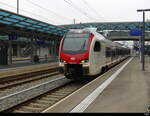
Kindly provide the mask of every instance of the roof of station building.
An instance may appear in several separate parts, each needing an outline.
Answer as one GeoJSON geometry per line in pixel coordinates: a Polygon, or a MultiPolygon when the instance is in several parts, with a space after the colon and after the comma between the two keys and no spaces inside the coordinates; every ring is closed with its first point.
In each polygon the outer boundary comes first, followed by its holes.
{"type": "Polygon", "coordinates": [[[16,33],[15,32],[19,33],[18,32],[28,31],[27,32],[26,34],[31,33],[32,31],[32,33],[36,32],[36,34],[41,34],[39,35],[44,34],[42,35],[46,34],[49,35],[60,36],[60,37],[64,35],[68,30],[62,27],[57,26],[50,24],[34,19],[21,15],[8,11],[1,9],[0,10],[0,27],[2,31],[4,28],[8,28],[4,30],[6,31],[5,32],[9,29],[11,28],[10,33],[12,32],[16,33]],[[20,29],[19,31],[17,30],[20,29]]]}

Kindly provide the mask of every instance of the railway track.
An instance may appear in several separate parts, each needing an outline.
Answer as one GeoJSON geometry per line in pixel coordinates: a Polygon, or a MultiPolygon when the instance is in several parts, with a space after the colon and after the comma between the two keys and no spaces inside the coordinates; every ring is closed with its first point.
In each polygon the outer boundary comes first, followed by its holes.
{"type": "Polygon", "coordinates": [[[33,77],[28,79],[24,79],[13,82],[7,83],[3,85],[1,85],[0,93],[0,97],[1,97],[10,93],[12,93],[16,91],[18,91],[22,89],[30,87],[34,85],[39,84],[46,81],[53,80],[51,79],[55,78],[55,75],[59,75],[59,72],[54,72],[46,74],[33,77]]]}
{"type": "Polygon", "coordinates": [[[54,89],[65,84],[69,82],[71,80],[66,79],[65,77],[59,76],[54,76],[53,79],[49,79],[48,81],[48,79],[42,82],[36,83],[33,85],[32,82],[30,86],[23,87],[19,87],[19,89],[17,89],[13,92],[7,92],[7,94],[0,97],[0,112],[1,112],[17,105],[21,103],[25,102],[42,94],[44,94],[49,91],[54,89]]]}
{"type": "MultiPolygon", "coordinates": [[[[43,69],[37,69],[33,71],[27,72],[23,72],[17,75],[13,75],[6,77],[8,76],[4,77],[1,77],[0,80],[0,102],[1,102],[5,99],[1,99],[1,98],[5,98],[4,97],[13,95],[13,93],[16,93],[18,91],[25,90],[23,89],[29,88],[35,85],[39,84],[43,82],[52,80],[54,75],[59,75],[58,68],[57,66],[45,66],[47,67],[43,67],[43,69]]],[[[0,112],[2,109],[0,105],[0,107],[0,112]]],[[[55,76],[54,78],[56,78],[55,76]]]]}
{"type": "Polygon", "coordinates": [[[67,79],[63,76],[64,77],[58,77],[53,80],[43,82],[36,85],[27,89],[11,94],[1,97],[0,98],[0,112],[5,112],[24,113],[38,113],[42,112],[47,108],[51,106],[57,102],[70,94],[80,88],[86,84],[92,80],[89,80],[84,82],[80,80],[80,83],[79,81],[75,82],[77,81],[72,82],[72,81],[67,79]],[[12,101],[13,100],[15,101],[12,101]]]}
{"type": "Polygon", "coordinates": [[[41,74],[37,76],[27,77],[29,78],[23,78],[16,80],[16,79],[11,82],[7,81],[9,82],[5,82],[2,84],[0,84],[0,94],[1,92],[2,91],[3,91],[7,89],[10,89],[19,85],[19,86],[24,84],[32,82],[37,81],[41,79],[47,78],[51,76],[57,75],[60,73],[57,71],[53,71],[55,72],[44,73],[46,74],[41,74]]]}
{"type": "Polygon", "coordinates": [[[72,81],[64,85],[49,92],[47,92],[47,93],[37,97],[31,100],[29,100],[29,101],[17,106],[16,107],[6,111],[4,112],[15,113],[40,113],[44,111],[46,109],[59,101],[72,93],[80,88],[92,80],[87,80],[85,81],[79,81],[81,82],[76,81],[72,81]]]}
{"type": "Polygon", "coordinates": [[[21,69],[22,68],[18,68],[14,70],[9,70],[11,71],[7,70],[9,71],[4,71],[0,72],[0,83],[2,83],[6,81],[11,81],[16,80],[22,78],[24,78],[28,76],[29,77],[33,75],[36,75],[44,73],[51,70],[55,70],[58,69],[58,65],[52,65],[48,66],[50,65],[46,65],[44,66],[34,66],[21,69]]]}
{"type": "Polygon", "coordinates": [[[1,90],[13,87],[14,86],[16,86],[22,84],[29,83],[27,82],[35,81],[40,79],[47,78],[47,77],[59,74],[58,69],[58,67],[47,67],[45,68],[40,70],[36,70],[28,72],[23,73],[25,72],[23,72],[19,74],[6,76],[5,77],[1,77],[0,80],[0,90],[1,90]]]}

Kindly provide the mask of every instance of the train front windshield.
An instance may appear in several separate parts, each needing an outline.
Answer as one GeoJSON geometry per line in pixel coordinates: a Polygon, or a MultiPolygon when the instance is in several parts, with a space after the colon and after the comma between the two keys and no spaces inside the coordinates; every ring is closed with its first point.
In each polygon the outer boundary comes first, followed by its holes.
{"type": "Polygon", "coordinates": [[[62,52],[65,53],[70,54],[74,54],[85,53],[87,51],[88,47],[88,40],[90,36],[90,34],[88,33],[68,33],[65,37],[63,43],[62,52]]]}

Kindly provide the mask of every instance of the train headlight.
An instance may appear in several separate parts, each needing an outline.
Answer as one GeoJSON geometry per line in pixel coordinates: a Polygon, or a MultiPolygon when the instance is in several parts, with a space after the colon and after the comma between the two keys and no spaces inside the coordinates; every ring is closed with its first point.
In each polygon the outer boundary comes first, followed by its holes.
{"type": "Polygon", "coordinates": [[[66,63],[66,61],[61,59],[60,58],[60,63],[66,63]]]}
{"type": "Polygon", "coordinates": [[[81,63],[88,63],[90,61],[86,60],[82,60],[81,63]]]}

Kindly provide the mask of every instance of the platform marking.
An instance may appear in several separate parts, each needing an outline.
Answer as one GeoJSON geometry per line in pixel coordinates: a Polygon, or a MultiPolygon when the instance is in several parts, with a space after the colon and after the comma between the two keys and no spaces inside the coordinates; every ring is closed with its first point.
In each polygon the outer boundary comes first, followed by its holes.
{"type": "Polygon", "coordinates": [[[128,61],[118,70],[101,85],[97,88],[87,97],[79,104],[73,109],[69,112],[72,113],[79,112],[77,113],[81,112],[84,112],[89,105],[101,94],[99,93],[102,93],[105,88],[116,78],[127,65],[131,62],[133,58],[132,58],[128,61]]]}

